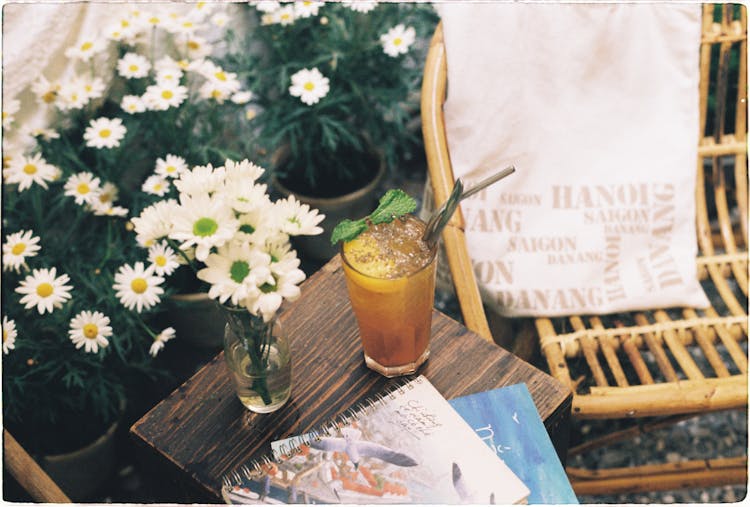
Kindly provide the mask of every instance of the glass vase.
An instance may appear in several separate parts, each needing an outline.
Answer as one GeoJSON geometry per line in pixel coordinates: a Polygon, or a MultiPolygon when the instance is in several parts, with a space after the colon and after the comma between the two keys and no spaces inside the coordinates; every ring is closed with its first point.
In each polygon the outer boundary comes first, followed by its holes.
{"type": "Polygon", "coordinates": [[[275,318],[265,323],[262,318],[253,315],[243,308],[230,308],[224,307],[227,318],[224,335],[225,361],[232,375],[238,398],[248,410],[258,413],[267,413],[275,411],[284,405],[291,395],[291,374],[292,364],[287,337],[283,332],[280,322],[275,318]]]}

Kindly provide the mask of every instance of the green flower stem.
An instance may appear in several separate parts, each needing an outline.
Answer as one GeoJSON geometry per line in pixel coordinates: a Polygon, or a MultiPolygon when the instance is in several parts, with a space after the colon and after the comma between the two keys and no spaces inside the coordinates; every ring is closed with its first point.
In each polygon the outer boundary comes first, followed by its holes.
{"type": "Polygon", "coordinates": [[[194,261],[189,258],[185,253],[177,244],[173,239],[169,238],[165,238],[169,246],[179,254],[187,263],[196,274],[198,271],[197,267],[194,261]]]}
{"type": "Polygon", "coordinates": [[[251,361],[253,369],[259,376],[253,380],[252,389],[258,393],[265,404],[270,405],[272,401],[265,374],[268,364],[268,359],[270,351],[270,339],[272,331],[272,324],[264,322],[262,318],[251,314],[246,309],[223,307],[226,311],[230,328],[238,336],[251,361]]]}

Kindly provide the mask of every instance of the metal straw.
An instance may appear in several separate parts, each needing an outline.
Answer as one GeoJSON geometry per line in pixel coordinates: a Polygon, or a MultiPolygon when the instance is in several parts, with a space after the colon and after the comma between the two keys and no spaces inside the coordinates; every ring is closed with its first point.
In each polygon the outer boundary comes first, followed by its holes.
{"type": "Polygon", "coordinates": [[[479,182],[465,191],[463,189],[463,184],[460,178],[456,180],[453,190],[443,205],[433,214],[428,222],[422,238],[431,248],[436,245],[442,231],[455,211],[460,201],[471,196],[498,181],[515,172],[515,166],[509,166],[501,171],[479,182]]]}

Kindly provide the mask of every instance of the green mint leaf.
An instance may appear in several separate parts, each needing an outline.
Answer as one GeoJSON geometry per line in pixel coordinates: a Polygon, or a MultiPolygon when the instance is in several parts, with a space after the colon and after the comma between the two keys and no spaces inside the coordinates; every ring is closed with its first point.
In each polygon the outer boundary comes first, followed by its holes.
{"type": "Polygon", "coordinates": [[[345,219],[336,226],[332,232],[330,242],[334,245],[340,241],[344,241],[345,242],[350,241],[355,238],[367,228],[367,224],[364,218],[356,221],[345,219]]]}
{"type": "Polygon", "coordinates": [[[412,212],[416,209],[416,201],[406,193],[399,189],[390,189],[380,200],[379,205],[375,211],[370,215],[370,221],[375,224],[391,222],[394,218],[399,217],[412,212]]]}
{"type": "Polygon", "coordinates": [[[354,221],[346,219],[339,223],[332,232],[330,242],[335,245],[339,241],[347,242],[354,239],[360,234],[366,230],[370,221],[373,225],[390,222],[395,218],[413,212],[416,208],[416,200],[411,197],[400,189],[391,189],[386,192],[380,200],[377,208],[369,216],[359,220],[354,221]]]}

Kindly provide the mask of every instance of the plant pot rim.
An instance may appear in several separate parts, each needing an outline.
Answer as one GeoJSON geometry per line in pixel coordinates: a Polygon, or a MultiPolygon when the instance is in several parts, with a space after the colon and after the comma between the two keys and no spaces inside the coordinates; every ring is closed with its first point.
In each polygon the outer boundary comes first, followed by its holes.
{"type": "Polygon", "coordinates": [[[367,185],[347,194],[334,197],[315,197],[298,193],[292,191],[282,184],[275,174],[272,178],[274,184],[284,195],[295,195],[301,200],[313,207],[319,207],[343,201],[355,200],[368,194],[374,190],[380,182],[385,172],[385,164],[379,164],[378,170],[375,176],[367,185]]]}
{"type": "Polygon", "coordinates": [[[174,294],[170,296],[169,295],[169,299],[182,302],[202,302],[207,300],[211,300],[207,292],[195,292],[193,293],[184,293],[174,294]]]}
{"type": "Polygon", "coordinates": [[[275,173],[272,176],[272,181],[274,186],[283,194],[287,196],[294,195],[299,199],[313,207],[329,206],[338,203],[356,200],[372,192],[379,184],[383,178],[386,172],[385,161],[376,148],[371,151],[377,154],[378,162],[378,168],[372,180],[366,185],[352,192],[334,197],[322,197],[306,195],[291,190],[285,187],[275,173]]]}

